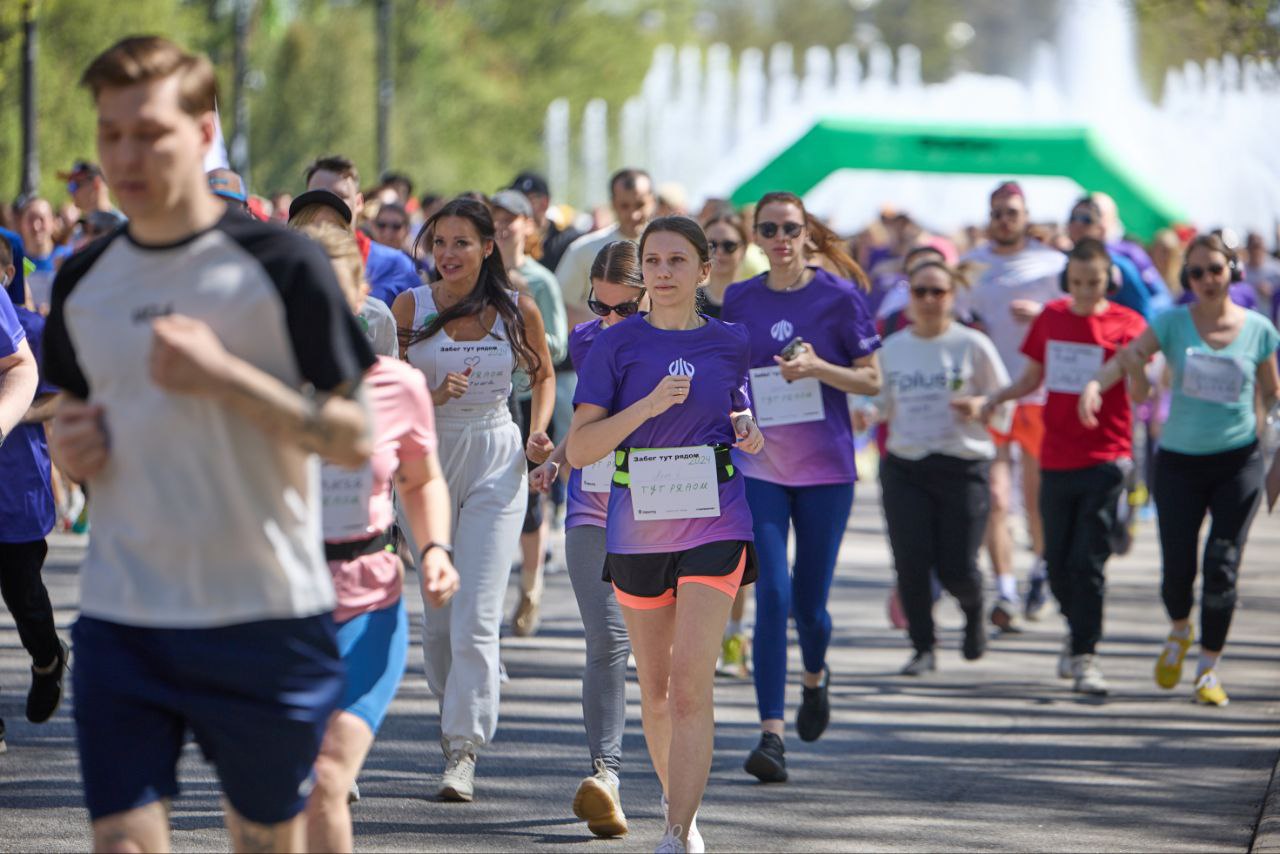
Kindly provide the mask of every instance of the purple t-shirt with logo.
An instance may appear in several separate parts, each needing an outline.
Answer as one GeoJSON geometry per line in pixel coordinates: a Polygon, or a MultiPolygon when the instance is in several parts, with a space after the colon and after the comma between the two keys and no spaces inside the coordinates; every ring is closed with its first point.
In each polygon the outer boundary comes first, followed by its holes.
{"type": "MultiPolygon", "coordinates": [[[[569,478],[564,526],[566,530],[581,525],[605,527],[609,494],[602,492],[590,492],[583,490],[581,483],[581,469],[571,469],[569,478]]],[[[581,372],[589,351],[602,329],[601,321],[593,319],[580,324],[571,331],[568,342],[569,355],[575,371],[581,372]]]]}
{"type": "MultiPolygon", "coordinates": [[[[722,444],[732,445],[736,439],[729,414],[749,408],[748,383],[748,338],[744,329],[704,316],[705,325],[691,330],[663,330],[652,327],[641,313],[600,332],[579,369],[574,403],[601,406],[612,416],[647,396],[666,375],[677,374],[692,377],[688,400],[647,421],[623,441],[620,448],[666,448],[722,444]]],[[[608,503],[607,548],[610,553],[631,554],[682,551],[711,542],[753,539],[752,519],[741,475],[719,483],[720,516],[711,518],[635,521],[630,490],[614,485],[608,503]]]]}
{"type": "MultiPolygon", "coordinates": [[[[792,291],[775,291],[767,288],[767,273],[731,286],[727,289],[722,316],[724,320],[744,327],[750,335],[751,368],[775,366],[774,358],[796,336],[802,337],[821,359],[845,367],[877,350],[882,345],[864,295],[856,285],[817,267],[810,284],[792,291]]],[[[795,487],[856,482],[855,451],[846,393],[822,383],[823,420],[762,428],[766,441],[764,451],[754,456],[735,452],[735,461],[747,477],[795,487]]]]}

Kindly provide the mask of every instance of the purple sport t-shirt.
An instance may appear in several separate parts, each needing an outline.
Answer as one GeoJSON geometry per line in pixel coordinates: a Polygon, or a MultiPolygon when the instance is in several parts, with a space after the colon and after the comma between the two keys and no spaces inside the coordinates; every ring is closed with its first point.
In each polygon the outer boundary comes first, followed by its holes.
{"type": "MultiPolygon", "coordinates": [[[[55,526],[56,514],[51,485],[51,471],[44,424],[36,423],[17,425],[0,448],[0,543],[24,543],[43,540],[55,526]]],[[[0,329],[6,329],[8,310],[19,324],[18,334],[24,333],[37,360],[41,358],[41,343],[45,322],[41,315],[21,307],[14,307],[6,295],[0,292],[0,329]]],[[[41,370],[36,397],[56,393],[57,388],[47,383],[41,370]]],[[[11,338],[0,339],[0,356],[11,338]]]]}
{"type": "MultiPolygon", "coordinates": [[[[663,330],[652,327],[642,315],[636,315],[600,332],[580,368],[574,403],[601,406],[612,416],[645,397],[669,374],[691,376],[689,399],[648,420],[623,441],[621,448],[666,448],[722,444],[732,445],[736,441],[730,413],[748,408],[748,342],[745,330],[705,316],[705,325],[691,330],[663,330]]],[[[753,539],[752,519],[742,477],[735,476],[719,484],[720,516],[711,518],[635,521],[630,490],[614,485],[608,503],[607,551],[617,554],[657,553],[687,550],[710,542],[753,539]]]]}
{"type": "MultiPolygon", "coordinates": [[[[584,491],[581,484],[581,470],[575,468],[570,471],[564,526],[566,530],[581,525],[606,526],[609,493],[584,491]]],[[[568,340],[569,356],[575,371],[581,372],[591,348],[602,329],[601,321],[593,319],[577,325],[571,332],[568,340]]]]}
{"type": "MultiPolygon", "coordinates": [[[[774,357],[794,338],[799,336],[824,360],[844,367],[872,353],[882,345],[865,298],[856,285],[816,267],[814,277],[806,287],[791,291],[775,291],[767,288],[767,273],[733,285],[726,291],[722,319],[745,328],[750,335],[751,369],[775,366],[774,357]]],[[[822,383],[823,419],[762,428],[766,441],[763,451],[755,457],[735,452],[735,461],[747,477],[795,487],[856,482],[855,451],[846,393],[822,383]]]]}

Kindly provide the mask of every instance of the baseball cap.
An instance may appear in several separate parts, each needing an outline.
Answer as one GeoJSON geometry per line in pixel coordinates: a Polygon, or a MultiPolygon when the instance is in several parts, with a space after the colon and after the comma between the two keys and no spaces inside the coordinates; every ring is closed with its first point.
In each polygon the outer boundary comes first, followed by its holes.
{"type": "Polygon", "coordinates": [[[289,218],[292,219],[305,208],[316,204],[325,205],[337,212],[348,226],[352,223],[352,212],[343,199],[331,191],[322,189],[316,189],[307,191],[295,197],[292,201],[289,208],[289,218]]]}
{"type": "Polygon", "coordinates": [[[550,196],[548,183],[544,177],[534,172],[522,172],[513,181],[510,189],[516,190],[526,195],[533,193],[546,196],[550,196]]]}
{"type": "Polygon", "coordinates": [[[95,164],[89,161],[83,159],[74,161],[70,170],[66,171],[59,171],[56,176],[63,181],[80,180],[103,175],[101,169],[95,164]]]}
{"type": "Polygon", "coordinates": [[[218,168],[208,172],[207,177],[210,188],[214,194],[224,199],[243,205],[248,202],[247,186],[242,176],[229,169],[218,168]]]}
{"type": "Polygon", "coordinates": [[[492,205],[503,209],[517,216],[532,217],[533,213],[531,204],[524,193],[513,189],[505,189],[494,194],[490,200],[492,205]]]}

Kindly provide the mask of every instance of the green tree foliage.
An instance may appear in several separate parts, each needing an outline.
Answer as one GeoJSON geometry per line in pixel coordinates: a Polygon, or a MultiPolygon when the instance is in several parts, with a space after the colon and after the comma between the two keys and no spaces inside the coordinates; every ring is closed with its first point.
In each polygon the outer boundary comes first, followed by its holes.
{"type": "MultiPolygon", "coordinates": [[[[910,42],[921,48],[925,80],[941,80],[958,69],[1019,74],[1025,67],[1034,40],[1051,36],[1060,5],[1054,0],[1018,0],[1016,15],[1005,0],[569,0],[393,0],[392,63],[395,91],[391,130],[391,166],[413,176],[421,188],[449,193],[467,189],[494,190],[520,169],[542,166],[541,137],[546,106],[553,97],[568,97],[575,127],[588,98],[604,97],[614,118],[626,98],[639,92],[656,44],[725,42],[735,51],[787,40],[797,47],[797,63],[809,44],[836,46],[873,30],[891,47],[910,42]],[[969,22],[977,36],[957,52],[947,39],[955,22],[969,22]]],[[[258,192],[300,189],[302,167],[320,153],[343,152],[357,160],[368,184],[376,178],[376,0],[254,0],[249,97],[252,188],[258,192]]],[[[93,122],[88,96],[75,88],[79,74],[92,56],[124,34],[157,32],[209,53],[218,70],[225,130],[231,133],[232,0],[39,0],[39,136],[43,191],[61,198],[54,174],[76,158],[93,155],[93,122]]],[[[1134,0],[1139,15],[1144,78],[1157,91],[1166,66],[1221,53],[1277,52],[1280,0],[1134,0]]],[[[0,0],[0,199],[18,191],[21,144],[20,107],[21,2],[0,0]]]]}

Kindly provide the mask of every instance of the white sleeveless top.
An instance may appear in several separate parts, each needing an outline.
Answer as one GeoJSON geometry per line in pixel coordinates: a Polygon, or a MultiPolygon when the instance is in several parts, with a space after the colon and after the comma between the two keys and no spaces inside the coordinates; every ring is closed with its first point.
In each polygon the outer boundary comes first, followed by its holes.
{"type": "MultiPolygon", "coordinates": [[[[478,341],[454,341],[443,329],[431,338],[414,343],[406,350],[407,361],[424,373],[430,388],[435,389],[442,383],[447,373],[470,371],[468,391],[462,397],[451,399],[436,409],[445,413],[462,414],[492,410],[496,404],[504,405],[511,393],[514,358],[502,317],[498,315],[488,337],[478,341]]],[[[414,299],[413,330],[415,334],[433,321],[438,313],[430,285],[423,285],[410,289],[414,299]]]]}

